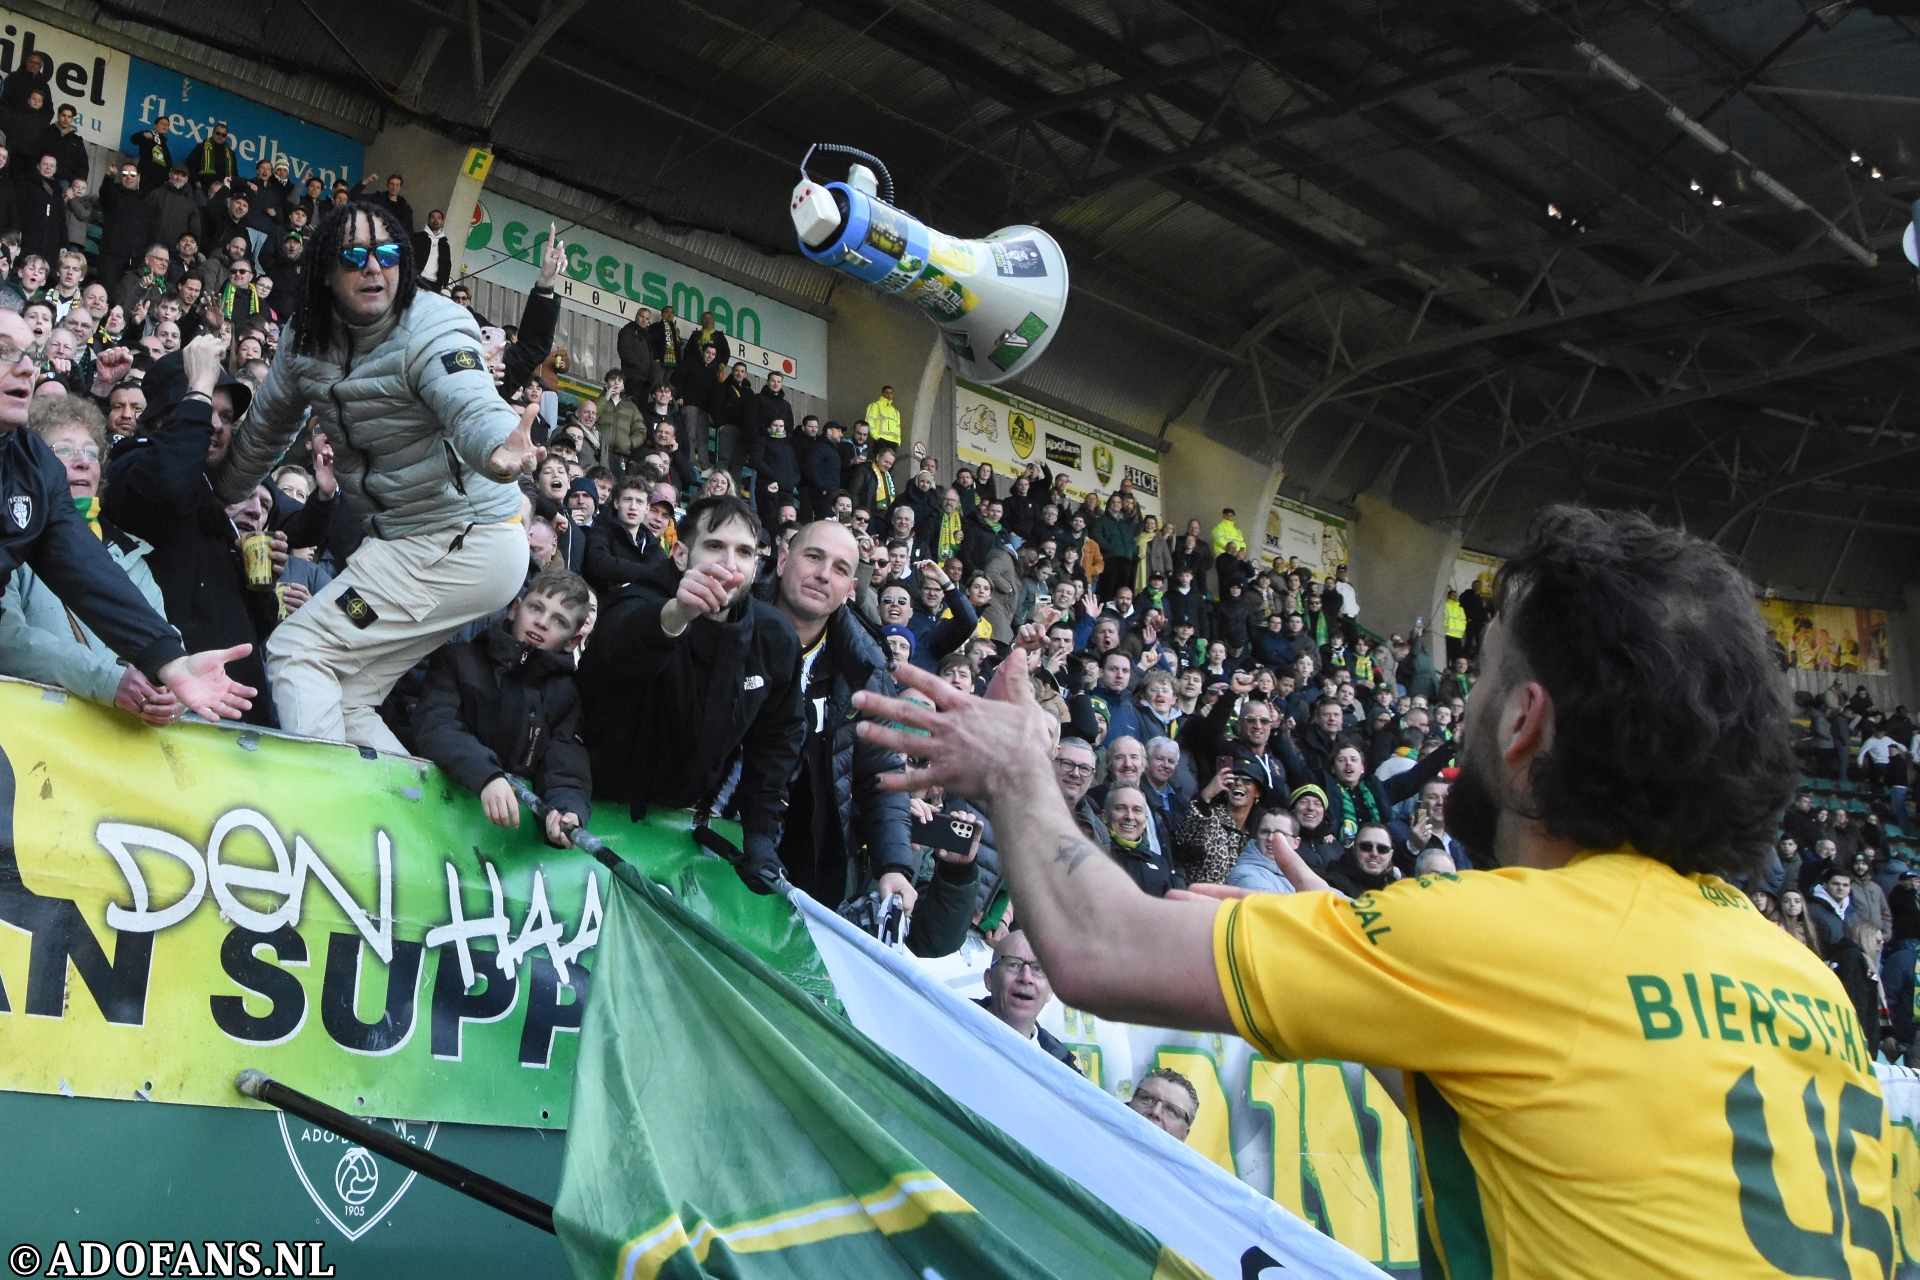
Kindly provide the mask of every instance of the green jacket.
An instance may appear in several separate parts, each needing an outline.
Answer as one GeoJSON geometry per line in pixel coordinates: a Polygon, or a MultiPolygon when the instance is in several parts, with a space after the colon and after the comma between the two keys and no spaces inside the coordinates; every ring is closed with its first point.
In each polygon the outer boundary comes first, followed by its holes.
{"type": "Polygon", "coordinates": [[[1089,535],[1098,545],[1106,558],[1130,561],[1136,557],[1139,551],[1134,530],[1125,520],[1107,513],[1094,521],[1088,531],[1089,535]]]}

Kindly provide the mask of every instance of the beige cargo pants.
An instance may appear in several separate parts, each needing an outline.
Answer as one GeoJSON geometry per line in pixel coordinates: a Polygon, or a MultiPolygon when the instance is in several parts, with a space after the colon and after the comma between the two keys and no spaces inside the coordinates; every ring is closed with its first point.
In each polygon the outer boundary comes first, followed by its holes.
{"type": "Polygon", "coordinates": [[[459,629],[502,608],[514,598],[525,579],[529,552],[523,527],[515,520],[390,540],[367,538],[335,579],[274,631],[265,647],[267,668],[281,729],[294,734],[399,753],[406,751],[376,711],[401,676],[459,629]]]}

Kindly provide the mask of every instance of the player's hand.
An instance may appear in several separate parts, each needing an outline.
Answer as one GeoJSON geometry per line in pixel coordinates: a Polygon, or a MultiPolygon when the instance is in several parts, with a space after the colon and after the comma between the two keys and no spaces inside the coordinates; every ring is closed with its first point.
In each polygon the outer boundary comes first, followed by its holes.
{"type": "Polygon", "coordinates": [[[879,876],[876,887],[883,900],[896,895],[900,897],[905,914],[911,917],[917,902],[917,891],[909,880],[899,873],[891,871],[879,876]]]}
{"type": "Polygon", "coordinates": [[[225,670],[227,664],[245,657],[251,652],[252,645],[240,645],[224,650],[207,650],[172,660],[159,671],[163,683],[183,705],[209,720],[237,719],[251,707],[256,690],[232,680],[225,670]]]}
{"type": "Polygon", "coordinates": [[[498,826],[511,829],[519,827],[519,805],[511,784],[505,777],[498,777],[487,783],[479,793],[483,809],[489,821],[498,826]]]}
{"type": "Polygon", "coordinates": [[[1050,715],[1035,700],[1026,652],[1016,647],[1000,664],[984,698],[964,693],[931,672],[904,666],[894,673],[901,683],[930,700],[931,707],[862,690],[855,693],[855,704],[865,716],[855,728],[861,737],[887,749],[927,761],[927,765],[882,775],[883,789],[908,792],[938,785],[947,793],[979,798],[1017,794],[1038,779],[1051,779],[1048,752],[1050,715]]]}
{"type": "Polygon", "coordinates": [[[570,812],[549,809],[544,821],[545,833],[549,842],[563,848],[572,847],[571,831],[579,826],[579,818],[570,812]]]}

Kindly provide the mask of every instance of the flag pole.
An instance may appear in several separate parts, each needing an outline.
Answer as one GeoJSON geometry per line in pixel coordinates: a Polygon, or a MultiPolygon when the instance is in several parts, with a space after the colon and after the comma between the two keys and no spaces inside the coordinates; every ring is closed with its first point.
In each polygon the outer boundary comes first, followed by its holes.
{"type": "Polygon", "coordinates": [[[241,1093],[296,1116],[387,1159],[550,1234],[555,1234],[552,1206],[386,1132],[274,1080],[251,1067],[241,1072],[235,1083],[241,1093]]]}
{"type": "MultiPolygon", "coordinates": [[[[709,826],[703,817],[697,815],[690,835],[697,845],[737,867],[741,859],[740,850],[709,826]]],[[[627,867],[637,870],[585,827],[572,827],[568,833],[575,847],[589,854],[611,870],[627,867]]],[[[552,807],[536,794],[525,780],[510,774],[507,778],[518,800],[542,821],[552,807]]],[[[770,886],[772,891],[790,900],[794,889],[783,873],[770,886]]]]}
{"type": "MultiPolygon", "coordinates": [[[[569,834],[575,847],[589,854],[611,870],[626,862],[583,826],[570,828],[569,834]]],[[[533,791],[526,781],[509,773],[506,778],[520,803],[532,811],[537,818],[544,820],[551,807],[533,791]]]]}

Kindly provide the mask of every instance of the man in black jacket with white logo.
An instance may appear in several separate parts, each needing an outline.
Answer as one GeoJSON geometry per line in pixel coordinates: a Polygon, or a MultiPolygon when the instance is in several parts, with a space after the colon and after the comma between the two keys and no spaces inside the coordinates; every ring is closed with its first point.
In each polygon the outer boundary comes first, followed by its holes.
{"type": "Polygon", "coordinates": [[[628,803],[637,821],[651,805],[684,808],[710,804],[726,780],[737,755],[741,774],[732,795],[741,817],[744,849],[735,865],[743,881],[756,892],[769,892],[781,875],[778,855],[789,782],[797,767],[805,727],[800,707],[800,646],[793,629],[773,606],[752,598],[762,527],[751,507],[734,496],[713,496],[692,503],[683,518],[669,559],[642,571],[635,581],[605,601],[579,674],[596,797],[628,803]]]}
{"type": "Polygon", "coordinates": [[[235,718],[248,709],[255,690],[229,679],[224,664],[247,656],[247,647],[188,655],[177,633],[148,603],[75,509],[64,464],[36,434],[24,430],[40,353],[26,322],[16,313],[0,311],[0,589],[20,565],[31,565],[66,605],[115,651],[155,683],[167,686],[184,705],[209,719],[235,718]]]}

